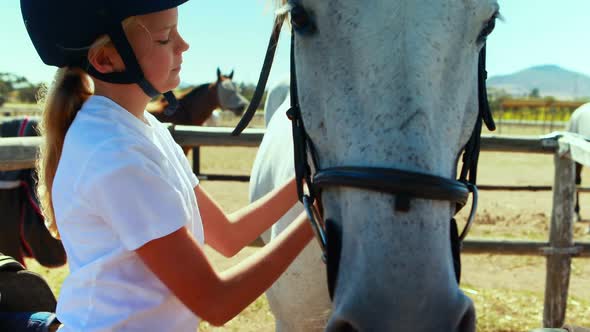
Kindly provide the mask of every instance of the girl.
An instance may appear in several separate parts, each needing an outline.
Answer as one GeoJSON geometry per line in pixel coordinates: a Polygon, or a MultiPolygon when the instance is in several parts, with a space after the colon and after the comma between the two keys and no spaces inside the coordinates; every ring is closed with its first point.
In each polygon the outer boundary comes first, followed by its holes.
{"type": "MultiPolygon", "coordinates": [[[[235,267],[220,274],[213,269],[203,251],[204,242],[226,256],[232,256],[267,229],[297,202],[296,188],[294,180],[228,217],[198,184],[181,149],[173,140],[167,129],[144,110],[150,99],[161,91],[170,91],[178,85],[183,52],[189,47],[177,30],[177,6],[188,0],[108,0],[98,1],[56,0],[52,1],[20,0],[24,21],[37,52],[46,64],[60,67],[47,97],[42,124],[42,134],[45,139],[38,165],[40,197],[48,228],[61,237],[69,259],[70,274],[62,286],[56,314],[63,325],[59,331],[195,331],[200,317],[215,325],[222,325],[267,290],[313,237],[304,215],[300,217],[281,237],[235,267]]],[[[174,104],[173,96],[169,92],[164,95],[174,104]]]]}

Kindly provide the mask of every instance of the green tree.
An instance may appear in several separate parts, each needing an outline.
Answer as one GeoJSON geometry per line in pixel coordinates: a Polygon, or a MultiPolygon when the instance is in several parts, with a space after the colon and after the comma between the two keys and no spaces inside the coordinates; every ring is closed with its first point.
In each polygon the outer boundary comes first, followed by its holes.
{"type": "Polygon", "coordinates": [[[492,112],[496,112],[500,110],[501,106],[501,105],[505,100],[514,98],[514,97],[504,90],[492,89],[488,89],[488,101],[492,112]]]}
{"type": "Polygon", "coordinates": [[[36,102],[36,95],[40,85],[35,85],[29,82],[25,77],[21,76],[11,73],[0,73],[0,95],[6,100],[9,95],[15,95],[18,101],[25,102],[36,102]]]}
{"type": "MultiPolygon", "coordinates": [[[[240,88],[240,93],[249,101],[251,101],[253,97],[256,87],[256,85],[249,83],[242,83],[244,82],[236,84],[240,88]]],[[[266,90],[263,95],[260,103],[257,109],[261,111],[264,107],[265,102],[267,94],[266,90]]]]}
{"type": "Polygon", "coordinates": [[[27,86],[20,88],[16,90],[17,99],[21,102],[28,103],[36,103],[39,90],[43,84],[39,84],[35,85],[31,84],[27,86]]]}
{"type": "Polygon", "coordinates": [[[538,88],[533,88],[529,94],[529,98],[532,99],[539,99],[540,97],[540,92],[538,88]]]}

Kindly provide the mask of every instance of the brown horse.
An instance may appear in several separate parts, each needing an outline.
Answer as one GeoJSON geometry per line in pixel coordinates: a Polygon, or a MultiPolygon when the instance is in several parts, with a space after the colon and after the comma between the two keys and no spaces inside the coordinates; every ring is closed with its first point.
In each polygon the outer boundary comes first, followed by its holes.
{"type": "Polygon", "coordinates": [[[190,125],[201,126],[210,117],[215,109],[220,109],[230,111],[237,115],[241,115],[248,104],[247,99],[241,95],[239,89],[233,82],[233,71],[228,75],[222,75],[219,67],[217,70],[217,82],[203,84],[183,93],[177,97],[179,105],[177,110],[171,115],[166,115],[164,111],[168,104],[164,98],[148,106],[148,110],[160,121],[180,125],[190,125]]]}

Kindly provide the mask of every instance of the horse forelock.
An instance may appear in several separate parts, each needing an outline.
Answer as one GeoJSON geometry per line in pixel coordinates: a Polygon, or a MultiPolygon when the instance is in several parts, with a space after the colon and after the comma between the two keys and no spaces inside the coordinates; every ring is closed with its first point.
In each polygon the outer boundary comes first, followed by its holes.
{"type": "Polygon", "coordinates": [[[271,0],[271,2],[273,2],[276,8],[279,8],[287,4],[288,2],[288,0],[271,0]]]}
{"type": "Polygon", "coordinates": [[[287,7],[289,3],[289,0],[271,0],[272,4],[275,9],[275,16],[278,17],[283,17],[283,19],[286,17],[287,7]]]}

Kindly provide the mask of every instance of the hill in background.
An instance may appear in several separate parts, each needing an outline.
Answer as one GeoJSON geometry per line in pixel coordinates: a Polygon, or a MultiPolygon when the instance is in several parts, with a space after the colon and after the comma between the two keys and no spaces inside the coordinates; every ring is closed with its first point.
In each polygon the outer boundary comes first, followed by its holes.
{"type": "Polygon", "coordinates": [[[567,100],[586,98],[590,97],[590,76],[565,69],[555,65],[542,65],[525,69],[509,75],[495,76],[490,77],[487,81],[487,87],[499,90],[503,90],[509,94],[518,97],[528,96],[534,88],[538,89],[540,96],[552,96],[558,99],[567,100]]]}

